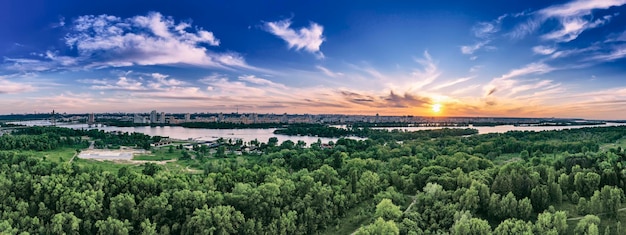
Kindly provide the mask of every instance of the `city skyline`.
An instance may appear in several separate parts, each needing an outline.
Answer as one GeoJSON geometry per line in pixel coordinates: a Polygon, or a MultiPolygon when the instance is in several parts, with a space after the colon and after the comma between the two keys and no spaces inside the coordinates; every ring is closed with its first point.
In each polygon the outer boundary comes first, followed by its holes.
{"type": "Polygon", "coordinates": [[[156,110],[167,113],[208,112],[344,114],[481,117],[551,117],[601,119],[625,119],[626,115],[626,63],[626,0],[533,1],[512,3],[492,1],[454,1],[395,3],[368,1],[359,4],[325,1],[303,3],[282,1],[271,4],[251,1],[227,2],[209,1],[201,3],[193,1],[162,2],[142,1],[127,3],[121,1],[93,2],[69,1],[8,1],[0,12],[0,35],[0,113],[29,113],[54,109],[61,112],[78,113],[130,112],[156,110]]]}

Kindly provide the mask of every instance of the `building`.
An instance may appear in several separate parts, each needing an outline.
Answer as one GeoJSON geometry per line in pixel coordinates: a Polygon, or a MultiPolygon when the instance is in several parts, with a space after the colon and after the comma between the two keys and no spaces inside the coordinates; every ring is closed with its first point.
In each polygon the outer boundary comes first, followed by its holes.
{"type": "Polygon", "coordinates": [[[158,111],[154,110],[152,112],[151,110],[150,119],[150,123],[157,123],[158,119],[157,121],[157,112],[158,111]]]}
{"type": "Polygon", "coordinates": [[[133,123],[140,124],[148,123],[148,122],[147,118],[139,115],[140,114],[135,114],[133,118],[133,123]]]}
{"type": "Polygon", "coordinates": [[[88,117],[88,124],[91,125],[95,124],[95,115],[94,113],[90,113],[88,117]]]}
{"type": "Polygon", "coordinates": [[[186,113],[185,116],[185,122],[190,122],[191,121],[191,117],[190,113],[186,113]]]}
{"type": "Polygon", "coordinates": [[[159,123],[163,123],[162,124],[166,123],[166,117],[164,112],[161,112],[159,120],[159,123]]]}

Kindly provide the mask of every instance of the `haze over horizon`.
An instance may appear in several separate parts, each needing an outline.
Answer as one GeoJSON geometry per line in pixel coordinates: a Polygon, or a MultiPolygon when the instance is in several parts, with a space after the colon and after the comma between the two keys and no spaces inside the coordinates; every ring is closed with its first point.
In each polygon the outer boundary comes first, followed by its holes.
{"type": "Polygon", "coordinates": [[[522,1],[450,1],[393,3],[369,1],[359,3],[330,1],[301,2],[277,1],[272,4],[256,1],[133,1],[8,1],[0,4],[0,81],[0,113],[28,113],[55,110],[68,113],[105,112],[148,112],[154,109],[167,112],[227,112],[286,113],[445,116],[564,117],[595,119],[625,119],[626,115],[626,0],[522,1]]]}

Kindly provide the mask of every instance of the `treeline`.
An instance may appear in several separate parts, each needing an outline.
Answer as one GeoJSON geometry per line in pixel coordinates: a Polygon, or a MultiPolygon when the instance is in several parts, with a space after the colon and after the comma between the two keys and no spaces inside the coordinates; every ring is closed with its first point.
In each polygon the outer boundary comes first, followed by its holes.
{"type": "Polygon", "coordinates": [[[363,128],[354,126],[345,128],[340,128],[332,126],[320,124],[295,124],[275,130],[273,133],[293,136],[297,135],[338,138],[339,137],[353,136],[365,138],[376,139],[391,140],[398,141],[416,139],[424,139],[437,138],[447,136],[463,136],[477,134],[478,130],[467,128],[463,129],[459,128],[447,128],[432,130],[413,131],[397,130],[375,129],[364,127],[363,128]]]}
{"type": "Polygon", "coordinates": [[[604,220],[618,221],[617,215],[624,199],[626,153],[619,147],[600,152],[600,145],[624,138],[626,130],[623,126],[547,132],[513,132],[502,134],[460,136],[464,129],[426,131],[419,134],[387,133],[398,138],[419,137],[400,141],[395,139],[373,138],[364,140],[340,139],[326,147],[316,143],[308,147],[288,141],[278,144],[276,140],[269,141],[262,155],[237,157],[232,155],[206,162],[203,166],[204,174],[172,173],[152,163],[139,168],[125,167],[115,173],[71,163],[52,163],[32,156],[0,150],[0,233],[63,234],[316,234],[348,226],[347,221],[366,221],[356,234],[592,234],[608,230],[608,234],[622,234],[620,222],[601,227],[600,213],[606,213],[604,220]],[[493,163],[505,150],[513,152],[502,165],[493,163]],[[584,216],[575,226],[568,226],[567,217],[584,216]],[[545,145],[546,152],[536,154],[531,150],[545,145]],[[571,208],[575,205],[573,210],[563,211],[556,208],[571,208]],[[519,147],[503,147],[510,142],[519,147]],[[586,143],[577,147],[576,142],[586,143]]]}
{"type": "Polygon", "coordinates": [[[357,135],[353,128],[348,129],[335,127],[321,124],[293,124],[286,127],[275,130],[273,134],[278,134],[294,136],[298,135],[307,136],[327,137],[332,138],[344,137],[350,135],[357,135]]]}
{"type": "Polygon", "coordinates": [[[146,149],[150,149],[150,143],[159,142],[162,137],[158,136],[153,137],[140,133],[114,132],[106,132],[102,130],[92,129],[87,130],[81,129],[75,129],[56,127],[46,127],[36,126],[26,128],[16,129],[12,134],[0,136],[0,150],[35,150],[39,151],[55,149],[59,147],[70,147],[83,148],[89,145],[88,141],[81,138],[82,136],[93,138],[96,147],[101,148],[119,148],[119,146],[133,146],[146,149]]]}

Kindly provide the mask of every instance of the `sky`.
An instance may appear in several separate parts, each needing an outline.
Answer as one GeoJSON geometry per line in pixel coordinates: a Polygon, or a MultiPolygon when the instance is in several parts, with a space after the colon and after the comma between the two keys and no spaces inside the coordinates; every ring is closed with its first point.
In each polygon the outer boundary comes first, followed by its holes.
{"type": "Polygon", "coordinates": [[[0,6],[0,113],[66,112],[71,113],[102,112],[212,112],[326,114],[339,114],[496,117],[548,117],[626,120],[626,0],[522,1],[265,1],[158,1],[63,1],[3,0],[0,6]]]}

